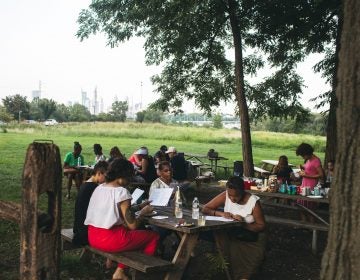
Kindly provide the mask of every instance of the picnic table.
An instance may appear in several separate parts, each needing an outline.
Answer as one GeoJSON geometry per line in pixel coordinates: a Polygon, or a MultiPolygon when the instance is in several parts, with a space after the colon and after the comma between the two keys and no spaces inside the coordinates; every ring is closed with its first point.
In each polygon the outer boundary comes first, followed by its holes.
{"type": "MultiPolygon", "coordinates": [[[[161,219],[156,219],[156,217],[148,217],[147,222],[152,225],[174,231],[182,237],[172,262],[176,268],[175,270],[170,270],[166,275],[165,279],[172,280],[181,279],[184,271],[189,261],[191,253],[195,247],[198,241],[199,233],[209,231],[213,233],[215,239],[218,252],[226,258],[229,254],[224,250],[226,241],[227,231],[231,228],[241,226],[241,223],[234,221],[226,222],[210,220],[206,220],[206,226],[197,226],[197,221],[191,218],[191,211],[183,208],[183,219],[188,223],[194,223],[194,226],[188,227],[177,227],[179,219],[174,217],[174,211],[172,207],[154,207],[158,215],[166,216],[169,218],[161,219]]],[[[229,271],[227,268],[226,273],[228,279],[231,279],[229,271]]]]}
{"type": "Polygon", "coordinates": [[[214,157],[208,157],[207,155],[203,154],[199,154],[185,153],[184,155],[186,160],[194,160],[203,164],[204,165],[210,165],[210,168],[213,173],[216,174],[218,168],[224,168],[226,174],[228,170],[229,169],[231,168],[226,165],[222,165],[224,166],[218,165],[218,161],[226,161],[229,159],[228,158],[220,156],[214,157]],[[205,162],[207,160],[211,163],[209,164],[205,162]]]}
{"type": "MultiPolygon", "coordinates": [[[[270,172],[272,171],[273,167],[277,165],[278,164],[278,160],[261,160],[262,164],[261,168],[270,172]]],[[[294,169],[293,167],[296,167],[296,165],[289,163],[287,164],[294,169]]],[[[295,170],[294,172],[296,172],[295,170]]]]}
{"type": "Polygon", "coordinates": [[[321,217],[319,211],[310,209],[302,204],[297,203],[299,199],[302,200],[325,204],[329,204],[329,198],[315,198],[315,196],[309,196],[293,195],[285,194],[277,192],[264,192],[252,190],[247,191],[251,193],[260,197],[263,205],[271,206],[272,207],[290,209],[299,211],[303,211],[314,217],[315,223],[301,221],[294,218],[271,216],[266,215],[266,211],[264,211],[265,217],[266,222],[281,224],[294,227],[301,228],[305,228],[309,229],[313,231],[312,242],[312,252],[316,255],[317,245],[317,235],[318,231],[328,231],[329,223],[325,218],[321,217]],[[294,201],[294,205],[283,204],[284,200],[290,200],[294,201]]]}

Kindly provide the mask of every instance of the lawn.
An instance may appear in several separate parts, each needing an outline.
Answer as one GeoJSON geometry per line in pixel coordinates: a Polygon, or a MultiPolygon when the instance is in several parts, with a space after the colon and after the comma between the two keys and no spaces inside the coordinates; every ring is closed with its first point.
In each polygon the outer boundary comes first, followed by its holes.
{"type": "MultiPolygon", "coordinates": [[[[85,163],[91,163],[94,158],[92,147],[95,142],[102,145],[104,154],[108,155],[110,148],[117,145],[128,157],[137,147],[147,146],[151,154],[155,153],[161,145],[174,146],[180,151],[191,153],[206,154],[211,147],[220,153],[219,155],[230,159],[227,165],[231,166],[233,161],[242,159],[240,130],[203,128],[156,124],[120,123],[84,123],[82,124],[65,124],[49,127],[41,125],[12,125],[0,130],[0,147],[1,151],[0,164],[0,176],[2,183],[0,199],[19,202],[21,198],[21,177],[26,151],[29,144],[38,139],[49,139],[59,146],[62,159],[67,152],[72,151],[73,141],[78,141],[82,144],[85,163]]],[[[295,148],[302,142],[306,142],[314,146],[317,155],[322,159],[324,158],[325,138],[317,136],[263,132],[253,132],[252,136],[254,163],[259,166],[262,159],[275,159],[284,154],[288,156],[290,162],[297,165],[303,160],[295,155],[295,148]]],[[[0,232],[2,239],[0,246],[0,279],[18,279],[19,255],[19,237],[18,226],[10,222],[0,221],[0,232]]],[[[71,277],[88,279],[89,275],[95,275],[103,270],[101,264],[85,267],[79,263],[79,258],[72,253],[66,253],[62,259],[62,279],[71,277]]],[[[72,227],[73,217],[74,194],[71,200],[63,200],[63,209],[62,223],[63,227],[72,227]]],[[[95,276],[95,279],[102,279],[95,276]]]]}

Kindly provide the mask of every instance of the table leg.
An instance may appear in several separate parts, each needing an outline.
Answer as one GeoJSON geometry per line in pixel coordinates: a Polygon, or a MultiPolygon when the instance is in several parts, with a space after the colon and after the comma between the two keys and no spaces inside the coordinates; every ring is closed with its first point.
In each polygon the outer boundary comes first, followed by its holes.
{"type": "Polygon", "coordinates": [[[229,267],[231,267],[230,261],[230,255],[229,248],[228,237],[226,231],[215,231],[213,232],[217,248],[217,249],[219,253],[224,259],[228,265],[225,268],[225,272],[228,280],[230,280],[232,279],[230,273],[229,267]]]}
{"type": "Polygon", "coordinates": [[[178,248],[172,261],[172,262],[175,266],[174,270],[167,273],[165,277],[165,280],[180,280],[187,265],[190,258],[191,253],[193,250],[197,242],[199,233],[195,233],[193,234],[185,234],[183,235],[178,248]]]}

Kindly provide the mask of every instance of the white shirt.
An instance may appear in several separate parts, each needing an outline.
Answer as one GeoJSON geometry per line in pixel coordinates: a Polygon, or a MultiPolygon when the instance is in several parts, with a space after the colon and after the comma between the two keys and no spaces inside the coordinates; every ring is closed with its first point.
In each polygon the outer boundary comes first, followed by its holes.
{"type": "Polygon", "coordinates": [[[154,189],[163,188],[173,188],[179,183],[174,179],[172,179],[171,183],[169,185],[164,182],[159,178],[156,178],[152,183],[149,190],[149,197],[154,189]]]}
{"type": "Polygon", "coordinates": [[[87,225],[91,225],[95,227],[109,229],[115,225],[120,225],[124,223],[119,211],[118,204],[123,201],[132,199],[131,195],[128,190],[121,186],[117,187],[112,187],[106,186],[106,182],[97,187],[93,193],[90,200],[87,212],[87,215],[84,224],[87,225]]]}
{"type": "Polygon", "coordinates": [[[239,215],[244,218],[247,217],[244,221],[252,223],[253,221],[252,213],[256,203],[260,198],[259,197],[255,195],[251,195],[246,203],[247,204],[242,205],[237,203],[233,203],[228,196],[228,192],[226,190],[226,197],[224,209],[224,212],[228,212],[235,215],[239,215]]]}

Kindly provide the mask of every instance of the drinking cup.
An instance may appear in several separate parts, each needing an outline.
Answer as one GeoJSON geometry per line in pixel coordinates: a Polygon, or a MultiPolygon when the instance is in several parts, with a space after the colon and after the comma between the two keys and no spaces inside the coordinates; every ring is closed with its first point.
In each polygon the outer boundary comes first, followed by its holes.
{"type": "Polygon", "coordinates": [[[205,226],[206,222],[206,217],[207,216],[203,215],[200,214],[197,221],[198,222],[198,226],[205,226]]]}

